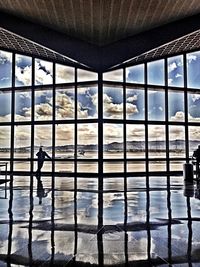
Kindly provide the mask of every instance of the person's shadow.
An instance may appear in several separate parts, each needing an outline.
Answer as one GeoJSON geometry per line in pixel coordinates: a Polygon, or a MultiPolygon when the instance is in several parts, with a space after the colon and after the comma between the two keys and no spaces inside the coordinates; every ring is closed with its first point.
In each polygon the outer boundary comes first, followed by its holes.
{"type": "Polygon", "coordinates": [[[47,196],[49,192],[50,191],[46,192],[45,191],[45,190],[43,186],[43,184],[41,180],[41,179],[40,175],[37,180],[37,197],[39,198],[39,202],[40,206],[42,203],[42,199],[46,197],[47,197],[47,196]]]}

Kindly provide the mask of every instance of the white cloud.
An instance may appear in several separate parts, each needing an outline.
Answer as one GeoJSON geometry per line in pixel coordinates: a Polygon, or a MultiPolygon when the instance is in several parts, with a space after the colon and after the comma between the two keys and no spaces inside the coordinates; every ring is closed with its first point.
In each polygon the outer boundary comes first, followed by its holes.
{"type": "Polygon", "coordinates": [[[7,52],[3,51],[0,51],[0,65],[4,64],[8,62],[10,62],[11,64],[12,60],[12,53],[7,52]]]}
{"type": "Polygon", "coordinates": [[[32,69],[32,67],[31,66],[27,66],[23,69],[19,67],[16,67],[15,72],[16,79],[20,82],[24,83],[22,84],[26,86],[27,86],[31,85],[32,69]]]}
{"type": "Polygon", "coordinates": [[[50,64],[51,63],[47,62],[42,61],[42,67],[43,67],[48,71],[50,72],[47,72],[42,69],[40,64],[36,61],[35,64],[35,78],[36,84],[52,84],[52,69],[50,68],[50,64]]]}
{"type": "Polygon", "coordinates": [[[79,124],[78,127],[78,143],[79,145],[90,144],[97,144],[98,142],[97,138],[98,136],[98,125],[93,123],[91,124],[79,124]]]}
{"type": "Polygon", "coordinates": [[[169,77],[168,82],[169,85],[173,83],[173,79],[171,77],[170,79],[169,77]]]}
{"type": "Polygon", "coordinates": [[[130,103],[126,103],[126,111],[127,115],[130,115],[128,116],[135,114],[135,113],[139,113],[139,112],[136,105],[134,105],[130,103]]]}
{"type": "Polygon", "coordinates": [[[127,98],[127,102],[132,102],[137,100],[138,98],[138,96],[136,94],[127,98]]]}
{"type": "Polygon", "coordinates": [[[56,64],[56,82],[59,83],[74,82],[74,68],[58,64],[56,64]]]}
{"type": "Polygon", "coordinates": [[[120,70],[111,71],[103,74],[103,80],[119,81],[122,81],[123,79],[123,69],[118,69],[120,70]]]}
{"type": "Polygon", "coordinates": [[[176,116],[171,116],[171,120],[174,121],[183,121],[184,119],[185,114],[184,113],[183,111],[177,111],[175,115],[176,116]]]}
{"type": "Polygon", "coordinates": [[[123,130],[122,126],[120,126],[113,124],[105,124],[104,127],[104,136],[106,143],[108,143],[116,141],[116,142],[118,141],[122,142],[123,130]]]}
{"type": "Polygon", "coordinates": [[[176,62],[172,62],[174,63],[169,64],[168,68],[169,72],[171,72],[177,68],[177,66],[176,62]]]}
{"type": "Polygon", "coordinates": [[[188,62],[191,63],[192,61],[196,61],[197,58],[198,57],[193,54],[188,54],[187,57],[188,62]]]}
{"type": "Polygon", "coordinates": [[[179,77],[183,77],[183,75],[179,73],[177,73],[175,77],[178,78],[179,77]]]}
{"type": "Polygon", "coordinates": [[[195,101],[200,99],[200,95],[198,94],[192,94],[192,101],[195,102],[195,101]]]}

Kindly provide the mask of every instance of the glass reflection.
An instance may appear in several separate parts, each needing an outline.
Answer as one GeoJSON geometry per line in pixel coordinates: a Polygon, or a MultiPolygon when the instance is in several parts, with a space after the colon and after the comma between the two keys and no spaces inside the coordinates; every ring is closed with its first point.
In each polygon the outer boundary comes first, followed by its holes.
{"type": "Polygon", "coordinates": [[[174,86],[183,87],[184,85],[183,68],[183,56],[181,55],[179,56],[171,57],[167,59],[168,67],[168,85],[170,86],[174,86]]]}
{"type": "Polygon", "coordinates": [[[154,61],[147,63],[147,70],[148,84],[160,85],[164,85],[165,84],[164,73],[164,60],[162,59],[160,60],[154,61]]]}
{"type": "MultiPolygon", "coordinates": [[[[122,119],[123,117],[123,89],[119,87],[108,87],[104,86],[103,91],[103,114],[104,118],[117,119],[122,119]]],[[[133,108],[131,109],[134,109],[134,105],[133,108]]]]}
{"type": "Polygon", "coordinates": [[[59,64],[56,64],[56,84],[65,83],[75,82],[75,73],[74,68],[59,64]]]}
{"type": "Polygon", "coordinates": [[[39,90],[35,91],[35,119],[36,121],[47,120],[52,120],[52,99],[53,95],[52,94],[52,90],[39,90]]]}
{"type": "Polygon", "coordinates": [[[31,86],[32,84],[32,58],[27,56],[17,54],[15,60],[15,85],[16,87],[23,86],[31,86]]]}
{"type": "Polygon", "coordinates": [[[161,121],[165,120],[165,92],[162,90],[157,90],[149,89],[148,92],[148,116],[149,120],[161,120],[161,121]]]}
{"type": "Polygon", "coordinates": [[[132,88],[134,89],[128,89],[127,87],[126,92],[126,119],[143,120],[144,118],[144,97],[144,90],[142,89],[138,89],[132,88]]]}
{"type": "Polygon", "coordinates": [[[78,87],[77,94],[77,101],[78,99],[77,106],[77,110],[78,118],[82,119],[93,118],[97,118],[98,114],[97,115],[98,109],[98,92],[97,87],[78,87]]]}
{"type": "Polygon", "coordinates": [[[12,53],[7,52],[0,50],[0,88],[4,88],[11,87],[12,85],[12,53]]]}
{"type": "Polygon", "coordinates": [[[123,158],[124,155],[123,150],[124,152],[123,145],[123,125],[121,124],[111,124],[105,123],[104,126],[103,133],[104,139],[104,143],[103,150],[104,148],[103,155],[104,159],[123,158]]]}
{"type": "Polygon", "coordinates": [[[199,254],[191,249],[196,243],[196,239],[193,233],[198,233],[198,224],[197,219],[199,212],[199,183],[195,182],[191,184],[183,183],[182,176],[163,176],[155,177],[151,176],[135,177],[112,177],[103,179],[104,188],[102,192],[93,192],[93,187],[97,188],[98,177],[92,182],[94,178],[74,177],[42,177],[40,181],[34,180],[32,176],[28,178],[23,176],[15,177],[10,176],[10,185],[8,189],[8,198],[5,202],[2,198],[1,213],[2,220],[0,233],[1,249],[0,261],[5,266],[9,256],[10,265],[23,265],[25,260],[29,266],[33,265],[36,261],[43,265],[53,264],[57,266],[64,266],[68,261],[74,264],[95,263],[99,266],[116,265],[128,265],[152,266],[166,265],[166,261],[173,265],[191,265],[194,258],[197,265],[200,260],[199,254]],[[69,180],[77,185],[77,191],[67,185],[69,180]],[[127,181],[128,192],[124,192],[124,185],[127,181]],[[101,228],[98,224],[100,220],[104,221],[101,228]],[[42,203],[39,203],[39,197],[42,193],[42,203]],[[43,253],[37,253],[39,248],[43,253]],[[190,254],[191,258],[184,256],[190,254]],[[162,257],[154,257],[158,254],[162,257]],[[24,243],[29,245],[24,247],[24,243]],[[182,248],[177,250],[177,246],[182,248]]]}
{"type": "Polygon", "coordinates": [[[74,88],[66,88],[60,89],[62,88],[57,88],[56,91],[56,101],[55,99],[56,105],[56,118],[57,120],[61,120],[74,119],[75,115],[75,99],[74,101],[75,95],[74,88]]]}
{"type": "Polygon", "coordinates": [[[169,120],[172,121],[184,121],[185,117],[184,106],[184,93],[182,92],[177,92],[169,91],[168,96],[169,101],[168,102],[168,110],[169,120]]]}
{"type": "Polygon", "coordinates": [[[46,61],[39,59],[35,59],[35,85],[41,85],[52,84],[53,82],[53,63],[51,62],[46,61]]]}
{"type": "Polygon", "coordinates": [[[200,52],[198,51],[196,52],[189,53],[186,55],[187,63],[187,87],[194,88],[200,89],[200,67],[199,69],[200,63],[200,52]]]}
{"type": "Polygon", "coordinates": [[[31,107],[31,91],[27,90],[25,91],[16,91],[15,94],[15,121],[30,121],[31,119],[32,108],[31,107]]]}
{"type": "Polygon", "coordinates": [[[139,64],[141,65],[137,65],[130,67],[126,68],[126,82],[128,82],[144,84],[144,64],[139,64]]]}

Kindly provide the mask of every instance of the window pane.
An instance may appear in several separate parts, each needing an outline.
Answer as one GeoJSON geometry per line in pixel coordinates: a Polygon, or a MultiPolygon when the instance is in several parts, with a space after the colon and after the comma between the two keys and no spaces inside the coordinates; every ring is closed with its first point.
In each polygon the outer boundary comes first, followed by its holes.
{"type": "Polygon", "coordinates": [[[189,150],[190,156],[192,156],[194,151],[194,149],[195,151],[200,143],[200,126],[189,126],[189,150]]]}
{"type": "Polygon", "coordinates": [[[172,121],[184,121],[185,117],[184,110],[184,93],[182,92],[175,92],[169,91],[168,96],[168,112],[169,120],[172,121]]]}
{"type": "Polygon", "coordinates": [[[41,121],[42,120],[51,120],[52,118],[52,99],[53,95],[52,94],[52,90],[38,90],[36,91],[35,92],[35,120],[41,121]]]}
{"type": "Polygon", "coordinates": [[[81,119],[93,118],[97,118],[98,106],[98,93],[97,87],[78,87],[78,91],[77,96],[78,100],[77,107],[78,111],[77,109],[78,118],[81,119]]]}
{"type": "Polygon", "coordinates": [[[165,120],[165,92],[162,90],[157,90],[149,89],[148,92],[148,116],[149,120],[161,120],[161,121],[165,120]]]}
{"type": "Polygon", "coordinates": [[[191,122],[199,122],[200,120],[200,94],[194,93],[195,94],[191,93],[188,93],[188,121],[191,122]]]}
{"type": "Polygon", "coordinates": [[[6,52],[0,50],[0,88],[11,87],[12,85],[12,53],[6,52]]]}
{"type": "Polygon", "coordinates": [[[78,161],[77,164],[77,172],[88,173],[97,173],[98,171],[98,164],[97,162],[83,161],[82,162],[78,161]]]}
{"type": "Polygon", "coordinates": [[[35,125],[35,129],[34,146],[34,155],[36,158],[36,154],[38,151],[40,146],[43,146],[43,150],[44,150],[48,153],[51,158],[52,154],[52,125],[35,125]]]}
{"type": "Polygon", "coordinates": [[[145,162],[143,161],[128,161],[127,164],[127,171],[130,172],[145,172],[146,168],[145,162]]]}
{"type": "Polygon", "coordinates": [[[16,87],[21,86],[31,86],[32,84],[32,58],[27,56],[21,55],[16,55],[15,70],[15,85],[16,87]]]}
{"type": "Polygon", "coordinates": [[[105,159],[121,158],[124,156],[123,151],[123,125],[121,124],[104,124],[103,134],[104,136],[104,145],[103,150],[104,148],[103,155],[105,159]]]}
{"type": "Polygon", "coordinates": [[[155,172],[162,171],[166,171],[166,162],[164,161],[150,161],[149,164],[149,171],[155,172]]]}
{"type": "Polygon", "coordinates": [[[185,164],[185,161],[170,161],[170,171],[183,171],[183,164],[185,164]]]}
{"type": "Polygon", "coordinates": [[[3,90],[1,91],[0,92],[0,122],[10,122],[11,120],[11,93],[12,92],[3,90]]]}
{"type": "Polygon", "coordinates": [[[109,191],[121,192],[119,191],[123,192],[124,190],[124,178],[119,177],[116,177],[112,178],[104,178],[103,181],[103,188],[104,192],[106,191],[111,192],[109,191]]]}
{"type": "Polygon", "coordinates": [[[122,82],[123,80],[123,69],[118,69],[120,70],[116,70],[104,73],[103,76],[103,80],[111,81],[115,81],[122,82]]]}
{"type": "Polygon", "coordinates": [[[106,173],[119,173],[124,172],[124,164],[121,160],[120,162],[118,161],[116,162],[113,161],[109,162],[104,162],[103,165],[103,172],[106,173]]]}
{"type": "Polygon", "coordinates": [[[117,119],[122,119],[123,117],[123,89],[118,87],[104,87],[103,90],[103,106],[104,118],[117,119]]]}
{"type": "Polygon", "coordinates": [[[126,89],[126,119],[143,120],[144,120],[144,90],[142,89],[126,89]]]}
{"type": "Polygon", "coordinates": [[[74,82],[75,80],[74,68],[67,66],[59,64],[56,64],[56,75],[55,80],[56,78],[56,84],[61,83],[65,83],[74,82]]]}
{"type": "Polygon", "coordinates": [[[65,172],[69,173],[73,173],[74,171],[74,162],[68,161],[55,161],[55,171],[58,172],[63,173],[61,172],[67,173],[65,172]]]}
{"type": "Polygon", "coordinates": [[[31,120],[31,92],[26,90],[27,91],[16,91],[15,94],[15,121],[27,121],[31,120]]]}
{"type": "Polygon", "coordinates": [[[186,55],[187,61],[187,83],[188,81],[187,87],[194,88],[200,88],[200,53],[199,51],[197,52],[190,53],[186,55]]]}
{"type": "Polygon", "coordinates": [[[168,58],[167,63],[168,61],[168,85],[171,86],[175,86],[182,87],[184,86],[183,67],[183,57],[181,54],[180,56],[176,56],[174,57],[168,58]]]}
{"type": "MultiPolygon", "coordinates": [[[[34,157],[37,158],[36,154],[39,150],[39,147],[42,146],[44,151],[51,157],[52,157],[52,125],[35,125],[35,129],[34,144],[34,157]]],[[[52,162],[51,160],[47,160],[47,162],[45,158],[45,161],[41,171],[52,171],[52,162]]],[[[37,161],[35,161],[34,164],[34,169],[36,172],[37,168],[37,161]]]]}
{"type": "Polygon", "coordinates": [[[185,127],[181,126],[169,126],[169,154],[170,158],[173,157],[185,157],[185,127]]]}
{"type": "Polygon", "coordinates": [[[46,61],[38,59],[35,59],[35,85],[39,85],[52,84],[53,82],[53,63],[46,61]]]}
{"type": "Polygon", "coordinates": [[[148,79],[148,84],[160,85],[164,85],[164,60],[162,59],[163,60],[159,60],[147,63],[148,79]]]}
{"type": "Polygon", "coordinates": [[[89,159],[93,158],[97,158],[98,152],[98,125],[93,123],[89,123],[91,124],[78,124],[77,127],[78,134],[77,132],[78,137],[77,144],[77,154],[78,158],[85,158],[89,159]]]}
{"type": "Polygon", "coordinates": [[[144,82],[144,64],[139,64],[141,65],[138,65],[126,68],[126,82],[140,83],[143,84],[144,82]]]}
{"type": "Polygon", "coordinates": [[[31,146],[31,126],[29,125],[17,125],[19,126],[15,126],[14,135],[14,157],[17,158],[30,158],[31,146]]]}
{"type": "Polygon", "coordinates": [[[75,98],[74,88],[58,89],[60,88],[56,89],[56,118],[57,120],[74,119],[75,113],[75,105],[74,96],[75,98]]]}
{"type": "Polygon", "coordinates": [[[64,159],[69,158],[74,158],[74,152],[75,154],[74,147],[74,125],[70,124],[58,124],[57,126],[56,124],[55,135],[55,154],[56,158],[60,158],[64,159]]]}
{"type": "Polygon", "coordinates": [[[98,78],[98,77],[97,73],[81,69],[79,69],[77,70],[78,78],[78,82],[89,81],[93,80],[97,80],[98,78]]]}
{"type": "Polygon", "coordinates": [[[165,130],[165,126],[163,125],[149,125],[148,128],[148,141],[149,157],[154,158],[165,158],[166,156],[166,144],[165,137],[166,139],[165,130]]]}
{"type": "Polygon", "coordinates": [[[98,178],[93,177],[91,178],[83,177],[85,178],[79,178],[78,176],[77,181],[77,189],[90,191],[91,190],[98,190],[98,178]]]}
{"type": "Polygon", "coordinates": [[[10,158],[10,144],[11,146],[10,142],[11,132],[10,126],[0,126],[0,158],[10,158]]]}
{"type": "Polygon", "coordinates": [[[142,125],[136,124],[138,125],[127,124],[127,132],[126,130],[127,135],[126,139],[127,143],[126,144],[127,158],[141,158],[145,157],[145,129],[144,125],[142,125]]]}

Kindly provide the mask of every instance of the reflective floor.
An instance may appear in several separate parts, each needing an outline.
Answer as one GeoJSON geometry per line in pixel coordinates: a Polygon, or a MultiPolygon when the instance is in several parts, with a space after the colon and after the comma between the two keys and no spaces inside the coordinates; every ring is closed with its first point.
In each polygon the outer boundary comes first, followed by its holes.
{"type": "Polygon", "coordinates": [[[100,179],[96,178],[72,177],[42,177],[38,179],[34,176],[11,176],[6,189],[4,184],[0,184],[0,267],[9,266],[134,266],[200,266],[200,191],[198,183],[185,183],[183,177],[177,176],[153,177],[149,176],[124,178],[117,177],[100,179]]]}

